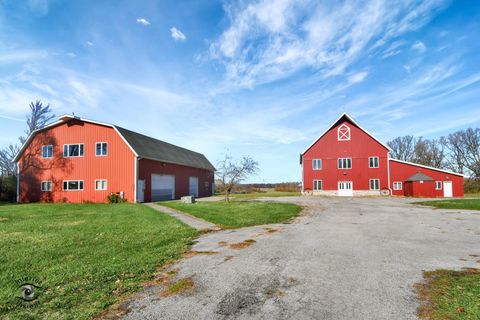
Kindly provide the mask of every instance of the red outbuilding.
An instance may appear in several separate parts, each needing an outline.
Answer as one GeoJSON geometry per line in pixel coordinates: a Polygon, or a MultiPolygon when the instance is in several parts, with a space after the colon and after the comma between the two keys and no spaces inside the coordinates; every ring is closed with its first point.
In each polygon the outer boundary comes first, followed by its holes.
{"type": "Polygon", "coordinates": [[[463,175],[458,173],[390,158],[390,148],[364,129],[357,123],[348,114],[344,113],[316,140],[300,156],[300,161],[302,168],[302,190],[304,194],[349,196],[360,195],[387,195],[425,197],[463,197],[463,175]]]}
{"type": "Polygon", "coordinates": [[[214,167],[203,154],[183,148],[110,124],[85,119],[70,115],[60,116],[59,120],[33,132],[27,139],[15,158],[18,166],[17,202],[105,202],[108,195],[114,192],[130,202],[144,202],[175,199],[187,195],[193,195],[199,197],[210,196],[214,190],[214,167]]]}

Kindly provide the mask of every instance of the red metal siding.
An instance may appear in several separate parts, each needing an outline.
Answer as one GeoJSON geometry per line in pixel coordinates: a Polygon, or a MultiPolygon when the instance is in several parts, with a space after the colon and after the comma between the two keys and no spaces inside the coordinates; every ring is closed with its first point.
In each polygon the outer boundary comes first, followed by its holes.
{"type": "Polygon", "coordinates": [[[305,153],[302,160],[304,190],[308,189],[313,190],[313,180],[323,180],[323,190],[338,190],[338,181],[353,181],[353,190],[370,190],[369,179],[380,179],[380,188],[388,188],[388,152],[386,148],[372,138],[362,130],[348,121],[341,121],[332,128],[305,153]],[[344,123],[350,127],[350,140],[346,141],[338,141],[337,130],[344,123]],[[338,158],[352,158],[352,169],[338,169],[338,158]],[[369,168],[369,157],[379,157],[379,168],[369,168]],[[322,159],[322,170],[316,170],[312,169],[312,159],[322,159]]]}
{"type": "Polygon", "coordinates": [[[390,163],[390,176],[392,192],[393,195],[404,196],[402,195],[422,197],[444,197],[443,182],[442,185],[442,190],[435,190],[435,181],[448,181],[452,181],[453,197],[461,197],[464,195],[463,186],[463,177],[432,169],[425,168],[411,164],[402,163],[397,161],[391,160],[390,163]],[[434,181],[425,181],[422,185],[418,182],[408,183],[404,181],[419,172],[420,172],[432,178],[434,181]],[[403,190],[393,190],[393,182],[403,182],[403,190]]]}
{"type": "Polygon", "coordinates": [[[212,195],[212,185],[214,181],[214,173],[207,170],[167,163],[146,159],[140,159],[138,167],[138,180],[145,180],[145,202],[151,201],[151,174],[158,174],[171,175],[175,176],[175,196],[178,200],[181,196],[189,195],[189,177],[198,177],[199,183],[199,197],[204,197],[212,195]]]}
{"type": "Polygon", "coordinates": [[[20,158],[20,187],[19,202],[48,201],[87,202],[105,202],[108,194],[112,192],[124,192],[125,197],[130,203],[134,201],[135,157],[133,152],[114,129],[110,127],[74,120],[38,133],[33,139],[20,158]],[[84,143],[84,157],[63,157],[63,144],[84,143]],[[84,180],[84,191],[63,191],[62,180],[84,180]],[[96,142],[108,142],[108,156],[99,156],[95,155],[96,142]],[[53,159],[43,159],[41,154],[43,145],[53,145],[53,159]],[[53,192],[40,192],[40,182],[44,180],[51,180],[53,184],[53,192]],[[106,192],[95,190],[95,179],[106,179],[108,184],[106,192]]]}

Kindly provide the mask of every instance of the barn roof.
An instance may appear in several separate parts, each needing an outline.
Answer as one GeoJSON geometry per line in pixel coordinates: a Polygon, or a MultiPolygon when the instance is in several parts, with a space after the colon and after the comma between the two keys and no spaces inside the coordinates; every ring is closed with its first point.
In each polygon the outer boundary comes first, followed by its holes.
{"type": "Polygon", "coordinates": [[[401,160],[390,158],[389,157],[389,161],[391,161],[408,165],[414,166],[431,170],[445,173],[463,177],[466,177],[466,175],[459,173],[447,170],[437,168],[429,166],[419,164],[411,162],[401,160]]]}
{"type": "Polygon", "coordinates": [[[136,156],[152,160],[176,164],[203,169],[215,172],[215,168],[203,154],[168,143],[118,126],[111,124],[86,119],[70,115],[63,115],[56,121],[49,124],[44,127],[34,131],[29,135],[17,154],[13,160],[17,162],[21,155],[36,134],[40,132],[72,120],[77,120],[113,128],[120,136],[130,148],[136,156]]]}
{"type": "Polygon", "coordinates": [[[188,166],[214,171],[214,167],[203,154],[186,149],[160,140],[117,126],[115,126],[119,132],[133,149],[135,150],[139,157],[154,160],[188,166]]]}
{"type": "Polygon", "coordinates": [[[434,179],[420,172],[418,172],[409,178],[405,180],[406,182],[421,181],[433,181],[434,179]]]}
{"type": "Polygon", "coordinates": [[[329,131],[340,121],[344,119],[348,120],[357,127],[364,132],[373,139],[389,151],[392,149],[387,145],[382,142],[366,130],[359,125],[351,116],[344,112],[339,118],[333,122],[331,126],[327,127],[329,128],[323,132],[309,147],[302,152],[302,156],[314,145],[329,131]]]}

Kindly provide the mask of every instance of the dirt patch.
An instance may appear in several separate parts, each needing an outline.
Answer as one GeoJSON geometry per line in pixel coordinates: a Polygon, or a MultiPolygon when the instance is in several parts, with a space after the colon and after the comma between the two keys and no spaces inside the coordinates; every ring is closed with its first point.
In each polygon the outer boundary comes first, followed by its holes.
{"type": "Polygon", "coordinates": [[[234,257],[235,256],[225,256],[224,259],[225,262],[228,261],[232,260],[234,257]]]}
{"type": "Polygon", "coordinates": [[[218,242],[219,245],[232,249],[238,250],[246,248],[257,242],[253,239],[247,239],[242,242],[236,243],[228,243],[224,241],[222,241],[218,242]]]}
{"type": "Polygon", "coordinates": [[[9,219],[4,217],[0,217],[0,222],[9,220],[9,219]]]}
{"type": "Polygon", "coordinates": [[[189,278],[183,278],[167,287],[165,290],[160,293],[160,296],[165,297],[166,297],[177,294],[183,294],[192,292],[194,289],[194,283],[192,277],[187,277],[189,278]]]}
{"type": "Polygon", "coordinates": [[[211,255],[218,254],[218,252],[214,251],[188,251],[182,256],[185,258],[189,258],[194,256],[203,255],[211,255]]]}
{"type": "Polygon", "coordinates": [[[145,287],[149,287],[163,285],[168,284],[171,280],[177,273],[178,271],[175,269],[172,270],[163,272],[156,274],[154,279],[150,281],[144,282],[143,285],[145,287]]]}
{"type": "Polygon", "coordinates": [[[93,320],[103,320],[107,319],[110,320],[114,320],[121,319],[130,312],[130,308],[126,307],[126,303],[123,302],[112,306],[111,307],[92,319],[93,320]]]}

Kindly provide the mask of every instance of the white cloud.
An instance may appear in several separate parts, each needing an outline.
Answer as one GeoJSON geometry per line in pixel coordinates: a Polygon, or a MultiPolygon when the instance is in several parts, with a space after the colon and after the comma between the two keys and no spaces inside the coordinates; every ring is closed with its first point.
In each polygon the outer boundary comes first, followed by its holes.
{"type": "Polygon", "coordinates": [[[147,20],[144,18],[138,18],[137,17],[136,22],[145,26],[149,26],[151,23],[147,20]]]}
{"type": "Polygon", "coordinates": [[[90,41],[86,41],[86,45],[90,47],[94,45],[94,43],[90,41]]]}
{"type": "Polygon", "coordinates": [[[67,55],[70,57],[76,57],[77,55],[76,54],[72,52],[68,52],[67,55]]]}
{"type": "Polygon", "coordinates": [[[410,73],[411,71],[411,66],[407,65],[403,65],[403,67],[407,73],[410,73]]]}
{"type": "Polygon", "coordinates": [[[175,27],[170,28],[171,36],[174,40],[179,41],[184,41],[186,40],[186,36],[178,29],[175,27]]]}
{"type": "MultiPolygon", "coordinates": [[[[443,0],[427,0],[420,3],[412,0],[395,1],[323,2],[312,0],[299,1],[291,0],[263,0],[252,4],[236,3],[224,5],[227,15],[230,19],[230,25],[210,47],[210,57],[221,62],[225,67],[227,81],[241,87],[250,87],[284,78],[304,68],[312,68],[319,71],[327,78],[341,74],[361,57],[386,44],[405,32],[417,29],[429,21],[434,14],[445,4],[443,0]]],[[[400,44],[383,54],[389,56],[398,54],[400,44]]]]}
{"type": "Polygon", "coordinates": [[[348,77],[348,81],[351,83],[358,83],[363,82],[366,77],[367,77],[368,73],[369,72],[364,71],[363,72],[359,72],[351,75],[348,77]]]}
{"type": "Polygon", "coordinates": [[[417,41],[410,47],[413,49],[421,53],[425,52],[427,49],[426,45],[422,42],[421,41],[417,41]]]}

